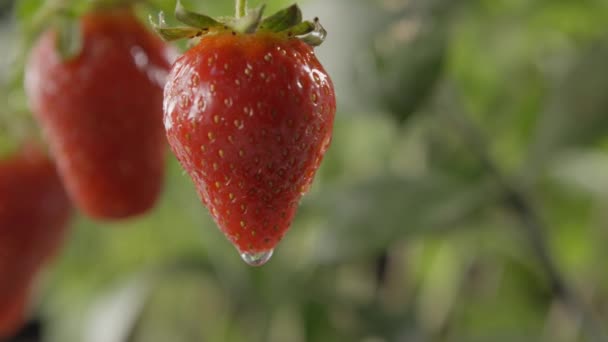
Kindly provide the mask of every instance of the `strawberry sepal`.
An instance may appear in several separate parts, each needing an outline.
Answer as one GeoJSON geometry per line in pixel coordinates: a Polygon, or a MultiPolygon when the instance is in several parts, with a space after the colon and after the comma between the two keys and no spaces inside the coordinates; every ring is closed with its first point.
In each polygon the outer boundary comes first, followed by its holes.
{"type": "Polygon", "coordinates": [[[294,4],[264,19],[260,25],[260,30],[266,30],[274,32],[278,32],[292,28],[302,22],[302,14],[298,4],[294,4]]]}
{"type": "Polygon", "coordinates": [[[264,5],[259,6],[258,8],[247,11],[245,15],[235,18],[231,17],[215,19],[203,14],[196,13],[185,8],[179,0],[176,5],[175,16],[185,26],[170,27],[166,25],[163,13],[159,14],[158,23],[150,20],[155,31],[165,40],[169,41],[195,38],[219,30],[229,30],[243,34],[253,34],[257,32],[270,32],[283,34],[288,38],[297,38],[309,45],[315,47],[322,44],[327,34],[317,18],[312,21],[302,21],[302,14],[300,8],[294,4],[263,19],[264,5]]]}
{"type": "Polygon", "coordinates": [[[68,13],[63,10],[58,16],[56,21],[57,37],[56,43],[57,50],[63,61],[67,61],[72,59],[79,55],[82,48],[83,40],[79,18],[68,13]]]}
{"type": "Polygon", "coordinates": [[[217,27],[222,26],[222,23],[206,15],[193,12],[186,9],[181,3],[182,2],[178,0],[176,3],[175,14],[176,19],[185,24],[191,27],[201,29],[201,30],[208,29],[212,27],[217,27]]]}
{"type": "Polygon", "coordinates": [[[211,28],[201,28],[181,26],[177,27],[169,27],[166,23],[164,17],[164,13],[160,12],[158,16],[158,23],[155,22],[152,16],[149,16],[149,20],[153,30],[165,41],[173,41],[188,38],[188,39],[196,37],[202,35],[202,33],[207,31],[211,28]]]}

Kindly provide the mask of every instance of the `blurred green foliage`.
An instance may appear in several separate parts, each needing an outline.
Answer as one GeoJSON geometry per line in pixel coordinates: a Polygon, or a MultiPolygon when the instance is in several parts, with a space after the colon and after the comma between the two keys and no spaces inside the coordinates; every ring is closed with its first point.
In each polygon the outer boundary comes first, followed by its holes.
{"type": "MultiPolygon", "coordinates": [[[[608,323],[608,272],[604,262],[608,257],[608,29],[608,3],[604,0],[330,0],[301,0],[305,17],[319,16],[330,35],[317,52],[335,81],[339,105],[333,143],[310,194],[305,197],[292,228],[267,265],[256,270],[242,263],[199,202],[192,185],[173,158],[169,162],[163,201],[147,216],[115,224],[98,223],[79,216],[63,252],[41,280],[31,312],[45,321],[45,341],[77,342],[250,341],[593,341],[587,319],[608,323]],[[541,221],[540,237],[560,274],[583,305],[569,305],[559,293],[523,224],[526,214],[509,206],[508,191],[516,191],[541,221]],[[454,116],[469,122],[468,129],[454,123],[454,116]]],[[[18,0],[19,25],[8,17],[0,28],[6,32],[30,25],[43,0],[18,0]]],[[[214,15],[229,15],[234,9],[231,1],[183,1],[188,7],[214,15]]],[[[142,20],[161,9],[171,13],[174,0],[152,0],[140,7],[142,20]]],[[[3,45],[18,46],[15,33],[0,35],[3,45]]],[[[290,3],[282,0],[267,1],[270,12],[290,3]]],[[[11,98],[25,102],[20,91],[10,91],[11,98]]]]}

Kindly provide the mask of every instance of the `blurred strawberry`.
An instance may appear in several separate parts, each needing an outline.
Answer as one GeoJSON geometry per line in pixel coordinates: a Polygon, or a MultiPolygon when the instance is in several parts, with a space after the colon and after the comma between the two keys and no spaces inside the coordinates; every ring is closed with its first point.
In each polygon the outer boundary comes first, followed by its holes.
{"type": "Polygon", "coordinates": [[[9,335],[18,327],[22,320],[27,299],[28,290],[35,275],[40,269],[57,251],[61,245],[71,216],[71,205],[52,162],[37,147],[29,146],[23,148],[15,155],[0,162],[0,337],[9,335]]]}
{"type": "Polygon", "coordinates": [[[4,294],[5,301],[0,304],[0,339],[7,338],[15,334],[23,325],[26,319],[26,313],[29,295],[29,283],[26,287],[25,284],[21,289],[10,294],[4,294]]]}
{"type": "Polygon", "coordinates": [[[25,83],[30,105],[44,131],[57,162],[60,174],[71,197],[82,211],[92,217],[102,219],[119,219],[143,213],[154,206],[162,187],[165,141],[162,123],[162,88],[168,71],[173,50],[139,22],[130,8],[112,8],[88,13],[81,18],[79,24],[81,46],[76,55],[69,59],[62,58],[58,50],[59,39],[55,29],[45,32],[32,49],[27,66],[25,83]]]}

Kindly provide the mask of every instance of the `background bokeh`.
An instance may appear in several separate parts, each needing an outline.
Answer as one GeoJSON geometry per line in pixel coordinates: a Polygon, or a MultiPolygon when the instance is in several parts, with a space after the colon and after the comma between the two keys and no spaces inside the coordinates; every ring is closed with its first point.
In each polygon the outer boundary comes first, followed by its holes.
{"type": "MultiPolygon", "coordinates": [[[[31,318],[42,342],[319,341],[605,341],[608,318],[608,40],[608,1],[596,0],[300,0],[305,18],[318,16],[330,35],[316,52],[337,86],[338,106],[333,143],[309,195],[305,196],[294,224],[270,262],[260,269],[247,266],[217,229],[197,198],[190,180],[171,156],[164,194],[157,208],[144,217],[113,224],[93,222],[79,215],[64,249],[39,279],[31,306],[31,318]]],[[[5,82],[19,64],[20,32],[41,0],[17,0],[22,20],[18,21],[8,0],[0,0],[0,70],[5,82]]],[[[15,122],[24,120],[25,101],[21,87],[4,84],[2,115],[15,122]]],[[[234,9],[232,1],[183,0],[186,6],[214,15],[230,15],[234,9]]],[[[142,20],[159,9],[172,13],[173,0],[152,0],[139,8],[142,20]]],[[[268,13],[288,5],[290,1],[268,0],[268,13]]],[[[10,146],[11,138],[1,137],[2,145],[10,146]]]]}

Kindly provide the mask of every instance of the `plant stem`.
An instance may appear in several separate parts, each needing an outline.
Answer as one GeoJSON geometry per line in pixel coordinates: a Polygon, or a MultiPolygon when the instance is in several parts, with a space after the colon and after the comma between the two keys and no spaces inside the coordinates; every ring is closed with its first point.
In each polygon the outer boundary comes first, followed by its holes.
{"type": "Polygon", "coordinates": [[[240,18],[245,16],[247,13],[247,0],[236,0],[236,18],[240,18]]]}
{"type": "Polygon", "coordinates": [[[583,331],[589,341],[608,341],[598,321],[580,297],[570,286],[566,276],[560,270],[551,252],[545,237],[546,225],[526,195],[509,181],[491,155],[488,148],[489,144],[478,127],[470,120],[466,114],[455,108],[447,111],[451,115],[451,119],[461,132],[463,137],[486,171],[494,177],[504,194],[503,205],[511,211],[519,220],[524,233],[527,237],[532,251],[535,255],[547,277],[553,294],[564,303],[571,313],[581,320],[583,331]]]}

